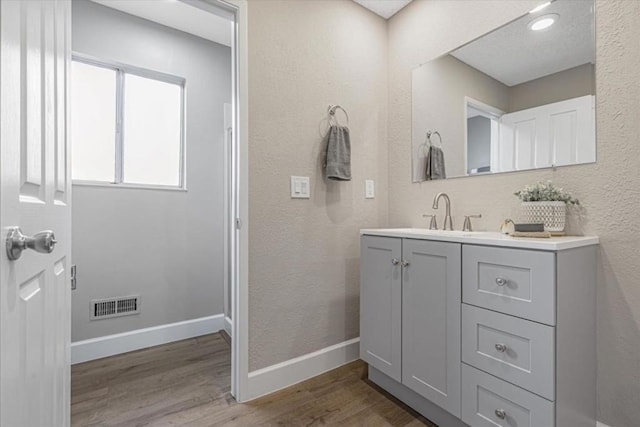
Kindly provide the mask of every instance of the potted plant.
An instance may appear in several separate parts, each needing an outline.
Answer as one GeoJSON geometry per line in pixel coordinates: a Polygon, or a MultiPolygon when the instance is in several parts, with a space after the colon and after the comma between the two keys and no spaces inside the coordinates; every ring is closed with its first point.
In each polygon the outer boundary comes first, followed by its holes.
{"type": "Polygon", "coordinates": [[[522,221],[526,223],[540,223],[544,224],[545,231],[554,232],[564,232],[566,221],[566,204],[579,205],[579,200],[575,199],[561,188],[557,187],[550,181],[543,182],[541,181],[534,185],[525,186],[525,188],[514,193],[521,201],[522,221]]]}

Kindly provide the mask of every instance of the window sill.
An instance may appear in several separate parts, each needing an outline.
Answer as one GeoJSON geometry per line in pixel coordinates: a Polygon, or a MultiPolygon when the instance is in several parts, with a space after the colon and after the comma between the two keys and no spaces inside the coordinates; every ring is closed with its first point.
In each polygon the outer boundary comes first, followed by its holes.
{"type": "Polygon", "coordinates": [[[133,184],[125,183],[119,183],[119,184],[103,182],[85,181],[81,181],[75,180],[71,182],[73,186],[94,187],[108,188],[115,189],[126,189],[149,190],[164,191],[187,192],[187,188],[170,186],[156,185],[133,184]]]}

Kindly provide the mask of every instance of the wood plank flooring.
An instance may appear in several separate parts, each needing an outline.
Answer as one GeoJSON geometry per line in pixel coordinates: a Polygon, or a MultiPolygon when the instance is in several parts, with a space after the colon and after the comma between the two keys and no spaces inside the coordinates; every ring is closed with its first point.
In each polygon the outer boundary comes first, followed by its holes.
{"type": "Polygon", "coordinates": [[[230,346],[220,333],[204,336],[72,366],[72,426],[317,426],[321,425],[350,426],[435,426],[366,379],[366,364],[357,361],[296,385],[245,404],[237,404],[230,394],[230,346]]]}

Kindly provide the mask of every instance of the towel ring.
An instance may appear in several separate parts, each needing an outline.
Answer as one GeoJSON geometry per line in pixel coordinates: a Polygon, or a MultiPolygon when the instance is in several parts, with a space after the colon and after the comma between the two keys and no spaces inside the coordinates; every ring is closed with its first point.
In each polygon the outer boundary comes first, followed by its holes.
{"type": "Polygon", "coordinates": [[[422,157],[426,157],[432,144],[431,143],[429,135],[428,134],[425,140],[419,147],[419,149],[422,153],[422,157]]]}
{"type": "Polygon", "coordinates": [[[441,136],[438,131],[430,132],[432,131],[428,130],[426,136],[428,141],[430,145],[433,145],[431,138],[432,135],[437,135],[439,139],[439,148],[443,148],[442,140],[441,136]]]}
{"type": "Polygon", "coordinates": [[[336,110],[340,109],[344,114],[346,118],[347,124],[348,127],[349,125],[349,117],[347,112],[344,108],[339,105],[329,105],[328,110],[327,109],[329,116],[329,124],[331,124],[333,118],[333,122],[338,126],[340,125],[336,115],[336,110]]]}

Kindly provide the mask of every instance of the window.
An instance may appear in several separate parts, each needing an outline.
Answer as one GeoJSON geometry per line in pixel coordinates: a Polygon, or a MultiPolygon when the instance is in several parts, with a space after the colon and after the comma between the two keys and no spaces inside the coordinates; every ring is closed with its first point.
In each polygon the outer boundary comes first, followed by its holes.
{"type": "Polygon", "coordinates": [[[72,117],[71,121],[73,164],[72,173],[73,179],[108,182],[114,180],[116,129],[116,71],[74,62],[72,71],[73,75],[72,90],[72,117]]]}
{"type": "Polygon", "coordinates": [[[183,169],[184,148],[183,137],[184,79],[127,66],[105,64],[74,57],[72,68],[71,101],[72,177],[75,182],[139,186],[184,188],[183,169]]]}

